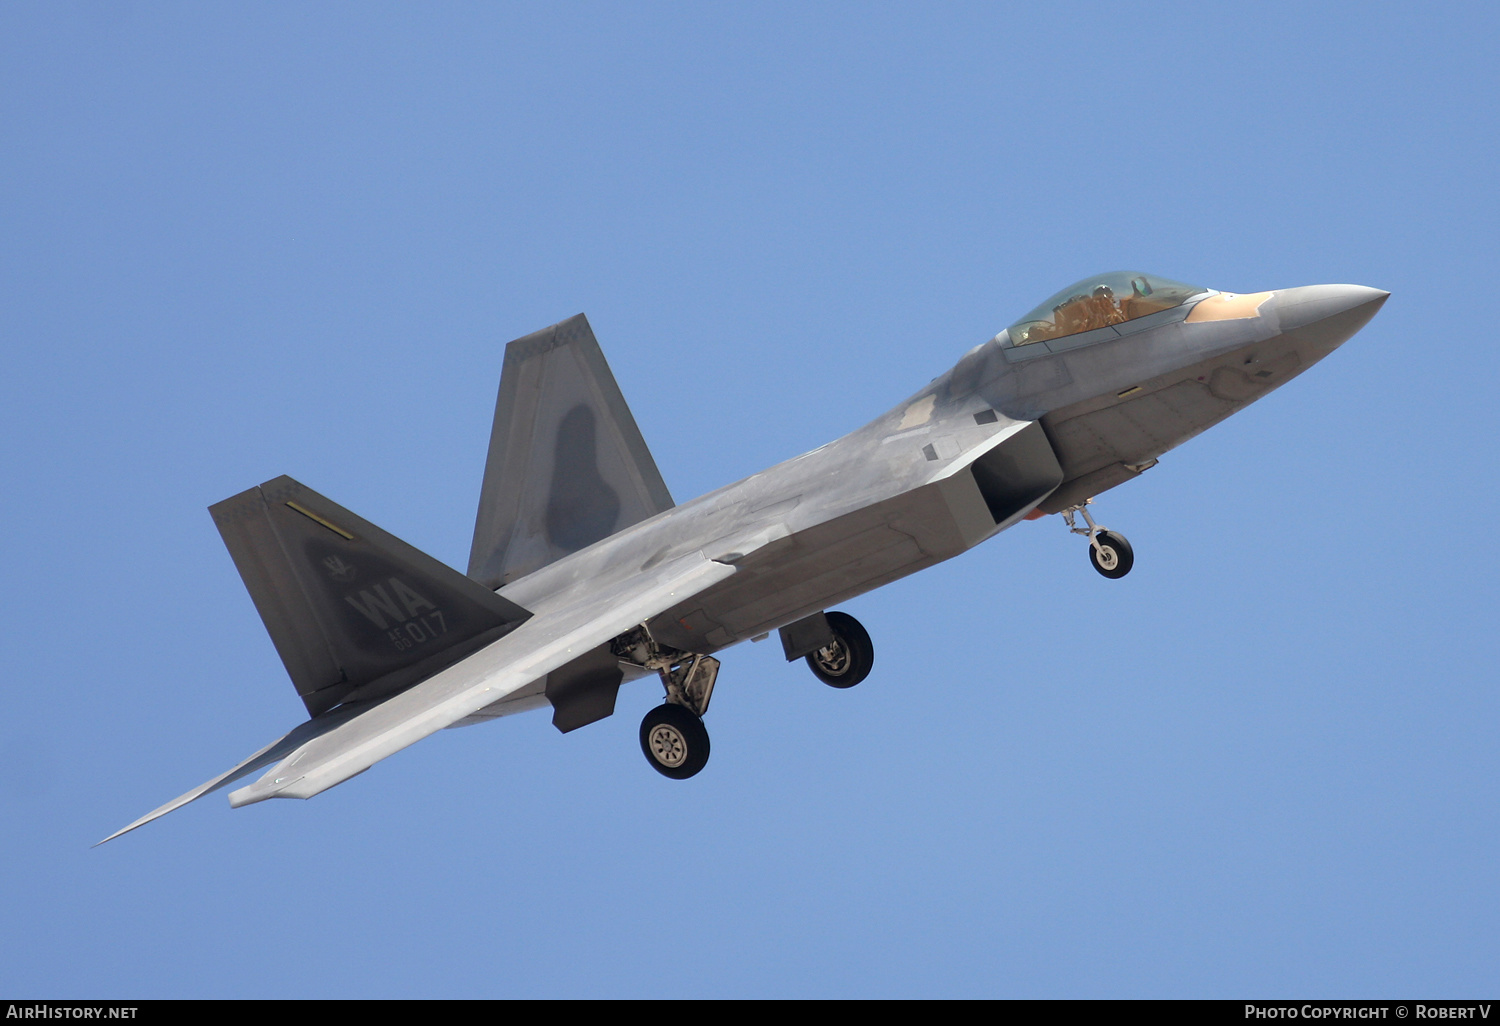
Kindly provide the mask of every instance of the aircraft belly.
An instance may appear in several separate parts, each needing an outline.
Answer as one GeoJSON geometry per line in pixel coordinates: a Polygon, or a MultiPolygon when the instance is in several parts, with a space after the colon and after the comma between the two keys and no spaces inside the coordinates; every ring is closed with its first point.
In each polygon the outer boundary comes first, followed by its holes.
{"type": "Polygon", "coordinates": [[[957,555],[996,532],[997,527],[971,474],[965,469],[949,477],[791,535],[761,549],[737,563],[737,574],[651,622],[653,634],[661,642],[690,651],[711,651],[816,612],[957,555]]]}
{"type": "Polygon", "coordinates": [[[814,556],[764,575],[756,586],[724,598],[733,602],[718,617],[731,633],[742,637],[793,620],[874,588],[937,562],[939,558],[924,552],[914,538],[890,527],[856,536],[846,544],[818,552],[814,556]]]}
{"type": "Polygon", "coordinates": [[[688,651],[709,653],[768,628],[757,628],[762,622],[776,621],[773,627],[797,618],[800,610],[817,611],[833,596],[857,594],[921,568],[925,556],[913,538],[891,528],[881,527],[861,532],[838,543],[815,548],[797,545],[778,561],[763,561],[743,588],[706,590],[687,606],[668,611],[651,621],[651,631],[658,641],[688,651]]]}

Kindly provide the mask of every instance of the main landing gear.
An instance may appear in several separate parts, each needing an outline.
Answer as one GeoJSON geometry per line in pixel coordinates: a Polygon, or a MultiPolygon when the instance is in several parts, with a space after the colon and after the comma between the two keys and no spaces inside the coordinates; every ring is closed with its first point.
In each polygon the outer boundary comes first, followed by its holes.
{"type": "Polygon", "coordinates": [[[1101,528],[1096,524],[1086,508],[1093,500],[1089,499],[1083,503],[1061,511],[1071,533],[1088,535],[1090,562],[1097,571],[1106,578],[1116,579],[1124,577],[1133,567],[1133,550],[1124,536],[1101,528]],[[1081,513],[1088,527],[1078,527],[1075,522],[1075,515],[1081,513]]]}
{"type": "Polygon", "coordinates": [[[865,679],[873,667],[873,644],[866,630],[854,617],[834,610],[825,614],[828,625],[834,636],[831,643],[808,654],[805,659],[813,674],[825,684],[840,689],[853,687],[865,679]]]}
{"type": "Polygon", "coordinates": [[[718,660],[709,656],[683,652],[657,643],[643,625],[616,639],[611,645],[615,655],[659,674],[666,692],[666,702],[645,714],[640,729],[641,748],[651,766],[668,778],[685,779],[694,776],[704,768],[710,753],[710,740],[702,721],[710,701],[720,664],[718,660]]]}
{"type": "MultiPolygon", "coordinates": [[[[721,664],[711,656],[685,652],[659,644],[643,624],[616,638],[610,646],[616,658],[659,673],[666,693],[665,703],[649,711],[642,721],[639,734],[642,751],[651,767],[671,779],[686,779],[702,771],[710,756],[710,740],[702,718],[706,713],[721,664]]],[[[866,679],[873,665],[873,645],[867,631],[854,617],[837,611],[824,614],[833,639],[805,657],[815,677],[834,688],[850,688],[866,679]]]]}

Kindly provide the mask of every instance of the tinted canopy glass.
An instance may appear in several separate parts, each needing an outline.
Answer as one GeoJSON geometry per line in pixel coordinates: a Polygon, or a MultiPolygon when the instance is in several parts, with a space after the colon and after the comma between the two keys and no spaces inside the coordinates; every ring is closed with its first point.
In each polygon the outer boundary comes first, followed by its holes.
{"type": "Polygon", "coordinates": [[[1193,296],[1209,291],[1200,287],[1134,271],[1115,271],[1087,278],[1055,294],[1008,329],[1011,344],[1017,346],[1057,338],[1128,321],[1177,306],[1193,296]]]}

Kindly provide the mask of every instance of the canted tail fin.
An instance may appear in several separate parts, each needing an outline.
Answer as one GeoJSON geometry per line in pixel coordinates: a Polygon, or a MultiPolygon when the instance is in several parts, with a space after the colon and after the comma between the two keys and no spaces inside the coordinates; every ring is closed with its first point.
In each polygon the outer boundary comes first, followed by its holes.
{"type": "Polygon", "coordinates": [[[298,692],[313,717],[345,701],[381,697],[415,684],[519,624],[530,613],[284,475],[209,507],[214,520],[298,692]]]}
{"type": "Polygon", "coordinates": [[[468,572],[468,576],[494,589],[675,505],[584,315],[579,315],[507,344],[468,572]]]}

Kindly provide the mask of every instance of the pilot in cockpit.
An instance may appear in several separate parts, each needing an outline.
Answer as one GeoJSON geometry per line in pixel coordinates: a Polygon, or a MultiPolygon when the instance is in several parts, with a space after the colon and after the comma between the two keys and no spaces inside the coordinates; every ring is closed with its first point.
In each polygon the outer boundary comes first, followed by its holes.
{"type": "Polygon", "coordinates": [[[1101,284],[1092,290],[1091,295],[1077,295],[1054,308],[1054,324],[1060,329],[1059,334],[1071,334],[1100,328],[1125,321],[1127,317],[1116,304],[1113,291],[1109,286],[1101,284]]]}
{"type": "Polygon", "coordinates": [[[1056,294],[1008,329],[1010,345],[1021,346],[1116,325],[1181,305],[1188,299],[1207,291],[1198,287],[1129,271],[1119,271],[1084,280],[1056,294]]]}

